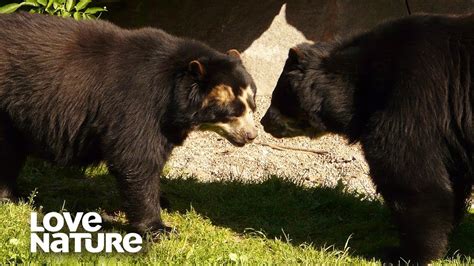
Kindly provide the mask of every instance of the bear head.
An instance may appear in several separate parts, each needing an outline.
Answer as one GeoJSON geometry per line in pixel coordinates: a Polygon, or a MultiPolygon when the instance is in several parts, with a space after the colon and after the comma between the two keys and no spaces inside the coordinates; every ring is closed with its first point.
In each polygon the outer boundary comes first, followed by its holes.
{"type": "Polygon", "coordinates": [[[272,95],[271,104],[261,121],[265,131],[278,138],[304,136],[316,138],[328,132],[340,133],[339,130],[347,124],[350,117],[346,103],[350,103],[350,95],[345,92],[347,84],[336,74],[330,73],[331,65],[335,65],[329,55],[334,44],[328,43],[309,44],[305,43],[290,49],[287,60],[272,95]]]}
{"type": "Polygon", "coordinates": [[[236,146],[243,146],[248,143],[253,141],[257,136],[257,129],[255,125],[253,113],[256,108],[255,100],[256,92],[256,87],[252,78],[243,65],[238,51],[234,50],[230,50],[225,54],[200,57],[189,62],[188,67],[188,72],[192,80],[191,88],[187,96],[193,103],[194,108],[191,119],[195,129],[202,130],[213,131],[224,137],[230,142],[236,146]]]}

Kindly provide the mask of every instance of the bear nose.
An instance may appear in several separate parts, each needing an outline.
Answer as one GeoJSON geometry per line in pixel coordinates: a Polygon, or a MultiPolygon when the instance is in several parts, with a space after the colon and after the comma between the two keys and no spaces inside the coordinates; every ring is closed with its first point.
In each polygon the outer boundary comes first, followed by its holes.
{"type": "Polygon", "coordinates": [[[245,133],[246,140],[249,142],[253,141],[258,135],[257,130],[255,129],[248,131],[245,133]]]}
{"type": "Polygon", "coordinates": [[[268,112],[267,112],[261,120],[260,122],[263,126],[264,128],[268,126],[269,124],[269,120],[270,120],[268,112]]]}

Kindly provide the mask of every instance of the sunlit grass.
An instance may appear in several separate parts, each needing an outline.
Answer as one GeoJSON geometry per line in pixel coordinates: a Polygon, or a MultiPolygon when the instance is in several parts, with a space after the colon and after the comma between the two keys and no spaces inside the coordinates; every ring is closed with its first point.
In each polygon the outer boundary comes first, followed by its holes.
{"type": "MultiPolygon", "coordinates": [[[[115,187],[115,179],[109,175],[105,166],[82,169],[64,169],[52,167],[41,162],[35,161],[29,163],[23,172],[20,182],[26,202],[16,205],[8,203],[0,205],[0,218],[2,225],[0,232],[0,263],[78,263],[127,264],[131,263],[164,264],[221,264],[225,263],[250,264],[274,263],[279,264],[377,264],[385,247],[396,245],[396,231],[390,222],[389,214],[380,202],[366,200],[359,196],[345,192],[344,187],[330,188],[307,188],[287,178],[273,177],[259,183],[244,183],[237,181],[202,183],[195,179],[167,178],[163,179],[163,189],[173,208],[164,212],[163,218],[166,223],[178,229],[178,233],[147,244],[140,254],[49,254],[29,252],[29,217],[32,210],[44,212],[65,210],[72,211],[96,211],[111,216],[115,222],[110,226],[104,226],[106,231],[123,232],[126,219],[121,209],[121,200],[115,187]],[[33,200],[28,196],[36,194],[33,200]]],[[[454,264],[473,263],[471,257],[474,253],[474,215],[470,214],[458,230],[453,234],[449,259],[437,262],[454,264]]]]}

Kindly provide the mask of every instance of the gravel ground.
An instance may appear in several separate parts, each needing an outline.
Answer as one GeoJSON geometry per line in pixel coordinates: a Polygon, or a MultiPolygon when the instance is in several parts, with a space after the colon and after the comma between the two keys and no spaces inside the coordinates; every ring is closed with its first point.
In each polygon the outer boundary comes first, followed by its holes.
{"type": "MultiPolygon", "coordinates": [[[[258,122],[259,128],[259,135],[255,143],[247,145],[242,148],[235,147],[226,140],[213,132],[193,132],[181,147],[175,149],[168,164],[170,168],[170,175],[192,175],[203,181],[212,181],[230,179],[238,179],[248,181],[260,180],[272,175],[282,176],[302,181],[307,185],[315,185],[334,186],[340,181],[350,189],[369,195],[374,195],[374,189],[368,174],[368,167],[359,146],[355,145],[349,146],[343,137],[332,135],[327,135],[317,140],[311,140],[307,138],[277,139],[266,133],[258,122]],[[286,150],[279,150],[261,144],[279,145],[290,147],[325,151],[325,154],[318,154],[304,151],[286,150]]],[[[270,96],[257,96],[257,104],[256,121],[260,120],[270,103],[270,96]]]]}

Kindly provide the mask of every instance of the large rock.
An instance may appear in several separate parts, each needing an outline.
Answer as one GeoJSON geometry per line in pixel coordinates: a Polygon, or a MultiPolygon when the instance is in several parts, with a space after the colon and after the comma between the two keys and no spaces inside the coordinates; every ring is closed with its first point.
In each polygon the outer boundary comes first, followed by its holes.
{"type": "MultiPolygon", "coordinates": [[[[319,41],[329,40],[337,36],[343,36],[363,30],[369,29],[384,20],[404,16],[408,14],[405,0],[380,1],[376,0],[294,0],[290,1],[272,0],[241,0],[237,1],[213,0],[193,1],[195,0],[165,1],[148,0],[142,1],[123,1],[116,5],[110,4],[109,19],[120,25],[128,27],[149,26],[159,27],[173,34],[201,40],[222,51],[235,48],[243,52],[245,62],[256,81],[260,94],[265,95],[271,94],[284,63],[289,47],[308,40],[319,41]]],[[[443,13],[465,13],[474,11],[474,1],[470,0],[409,0],[408,3],[412,12],[443,13]]]]}

